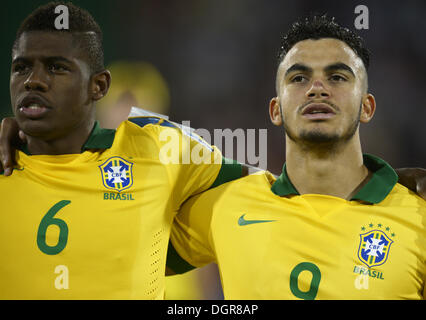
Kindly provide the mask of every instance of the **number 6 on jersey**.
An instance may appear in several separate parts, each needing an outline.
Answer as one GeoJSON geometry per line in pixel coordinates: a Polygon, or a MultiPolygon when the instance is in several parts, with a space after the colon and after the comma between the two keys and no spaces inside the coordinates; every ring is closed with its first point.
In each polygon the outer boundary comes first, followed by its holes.
{"type": "Polygon", "coordinates": [[[54,205],[46,214],[42,219],[39,226],[37,234],[37,244],[39,249],[44,253],[50,255],[55,255],[61,252],[66,246],[68,238],[68,227],[66,223],[62,220],[54,217],[58,211],[72,202],[68,200],[62,200],[54,205]],[[59,238],[57,244],[53,246],[48,245],[46,241],[46,232],[49,226],[54,225],[59,226],[59,238]]]}

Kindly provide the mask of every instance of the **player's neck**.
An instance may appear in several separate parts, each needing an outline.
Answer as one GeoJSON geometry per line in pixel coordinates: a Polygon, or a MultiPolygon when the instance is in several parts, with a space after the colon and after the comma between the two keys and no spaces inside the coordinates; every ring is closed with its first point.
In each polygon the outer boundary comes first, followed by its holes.
{"type": "Polygon", "coordinates": [[[324,149],[322,153],[318,150],[313,151],[302,147],[289,139],[287,139],[286,152],[286,168],[288,176],[290,180],[300,194],[322,194],[334,196],[346,199],[351,199],[368,180],[369,176],[368,170],[363,164],[363,158],[360,144],[359,137],[355,137],[332,152],[324,149]]]}
{"type": "Polygon", "coordinates": [[[27,149],[31,155],[49,155],[72,154],[76,154],[81,153],[82,148],[84,144],[87,140],[93,128],[94,124],[94,120],[83,123],[74,129],[70,132],[63,134],[54,135],[53,137],[35,137],[27,136],[27,149]]]}

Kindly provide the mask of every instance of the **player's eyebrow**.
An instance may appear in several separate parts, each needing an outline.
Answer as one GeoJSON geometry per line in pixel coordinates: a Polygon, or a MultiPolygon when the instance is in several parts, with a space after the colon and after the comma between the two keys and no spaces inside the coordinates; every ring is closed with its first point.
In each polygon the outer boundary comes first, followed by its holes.
{"type": "Polygon", "coordinates": [[[313,69],[303,64],[297,63],[296,63],[286,70],[285,75],[285,77],[289,74],[296,71],[307,73],[312,73],[313,71],[313,69]]]}
{"type": "MultiPolygon", "coordinates": [[[[338,71],[344,70],[349,72],[350,73],[355,77],[355,73],[353,71],[349,66],[344,63],[340,62],[336,63],[334,63],[325,67],[324,71],[328,73],[338,71]]],[[[305,65],[304,64],[296,63],[286,70],[285,77],[289,74],[296,71],[307,73],[312,73],[313,69],[312,68],[305,65]]]]}
{"type": "Polygon", "coordinates": [[[30,63],[30,60],[26,58],[22,57],[17,57],[12,60],[12,66],[13,64],[22,63],[26,63],[26,64],[30,63]]]}
{"type": "Polygon", "coordinates": [[[69,64],[73,64],[74,63],[70,60],[64,57],[60,56],[50,56],[43,59],[43,60],[47,62],[61,62],[69,64]]]}
{"type": "Polygon", "coordinates": [[[355,74],[352,69],[347,65],[343,63],[339,62],[340,63],[336,63],[326,66],[324,69],[324,71],[328,73],[338,71],[343,70],[347,71],[352,74],[353,77],[355,77],[355,74]]]}
{"type": "MultiPolygon", "coordinates": [[[[40,59],[43,60],[45,62],[61,62],[71,64],[73,64],[74,63],[70,60],[62,56],[50,56],[40,59]]],[[[27,63],[27,64],[31,62],[31,59],[24,57],[16,57],[16,58],[12,60],[12,64],[21,63],[27,63]]]]}

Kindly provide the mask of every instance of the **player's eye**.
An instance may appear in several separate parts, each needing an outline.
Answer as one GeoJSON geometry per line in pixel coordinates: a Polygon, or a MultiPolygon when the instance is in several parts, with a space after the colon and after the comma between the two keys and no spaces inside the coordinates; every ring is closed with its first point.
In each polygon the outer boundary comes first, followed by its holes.
{"type": "Polygon", "coordinates": [[[346,81],[348,80],[344,77],[340,75],[336,74],[332,75],[331,74],[330,80],[333,81],[338,82],[342,81],[346,81]]]}
{"type": "Polygon", "coordinates": [[[49,65],[49,71],[54,72],[62,72],[69,71],[69,69],[65,66],[61,64],[54,63],[49,65]]]}
{"type": "Polygon", "coordinates": [[[292,79],[291,77],[291,82],[294,83],[301,83],[307,81],[307,78],[305,76],[301,75],[298,75],[294,76],[292,79]]]}
{"type": "Polygon", "coordinates": [[[13,72],[20,74],[23,74],[29,70],[29,66],[24,64],[16,64],[15,66],[14,64],[13,70],[12,68],[13,72]]]}

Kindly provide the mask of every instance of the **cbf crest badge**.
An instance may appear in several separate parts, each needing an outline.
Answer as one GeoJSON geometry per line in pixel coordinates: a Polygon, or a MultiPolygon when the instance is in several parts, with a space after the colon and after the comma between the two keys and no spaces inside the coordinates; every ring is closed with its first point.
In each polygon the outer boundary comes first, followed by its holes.
{"type": "Polygon", "coordinates": [[[358,252],[358,257],[360,261],[370,268],[376,266],[384,264],[388,259],[391,246],[394,241],[389,238],[383,231],[379,230],[372,230],[360,235],[360,242],[358,252]]]}
{"type": "Polygon", "coordinates": [[[120,157],[115,156],[108,159],[103,164],[99,166],[101,173],[103,184],[106,188],[114,190],[120,192],[131,187],[133,183],[133,175],[132,171],[133,163],[130,162],[120,157]]]}

